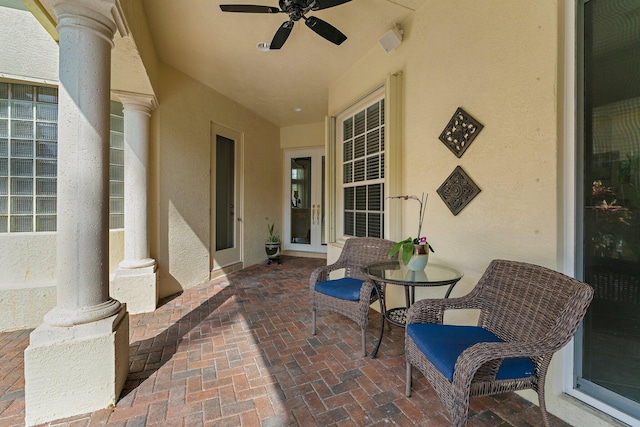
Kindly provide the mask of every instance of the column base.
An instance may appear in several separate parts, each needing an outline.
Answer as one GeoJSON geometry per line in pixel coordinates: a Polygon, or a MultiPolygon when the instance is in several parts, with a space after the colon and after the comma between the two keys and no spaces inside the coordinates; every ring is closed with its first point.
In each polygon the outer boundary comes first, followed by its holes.
{"type": "Polygon", "coordinates": [[[56,327],[42,324],[31,333],[29,346],[24,351],[25,387],[25,424],[30,426],[76,415],[95,411],[115,405],[127,378],[129,367],[129,317],[124,304],[118,313],[110,317],[90,323],[69,327],[56,327]]]}
{"type": "Polygon", "coordinates": [[[119,269],[130,269],[135,270],[145,268],[151,268],[155,271],[156,264],[155,259],[149,258],[144,259],[136,260],[124,260],[119,263],[119,269]]]}
{"type": "Polygon", "coordinates": [[[54,327],[71,327],[83,324],[90,324],[99,320],[109,318],[120,312],[122,304],[117,300],[110,299],[101,303],[91,306],[81,307],[73,309],[67,309],[56,306],[44,316],[44,323],[54,327]]]}
{"type": "Polygon", "coordinates": [[[126,268],[118,267],[110,282],[110,296],[115,299],[127,304],[127,308],[130,314],[146,313],[155,311],[158,301],[157,275],[154,263],[152,267],[132,268],[126,268]]]}

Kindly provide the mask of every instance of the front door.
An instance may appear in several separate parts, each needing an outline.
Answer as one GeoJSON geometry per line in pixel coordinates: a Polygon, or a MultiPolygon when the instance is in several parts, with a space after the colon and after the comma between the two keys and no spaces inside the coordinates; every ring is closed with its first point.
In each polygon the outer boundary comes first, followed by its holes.
{"type": "Polygon", "coordinates": [[[324,200],[325,182],[325,157],[323,148],[313,149],[295,150],[287,151],[285,157],[285,219],[283,247],[288,250],[315,252],[326,252],[325,229],[325,205],[324,200]]]}
{"type": "Polygon", "coordinates": [[[211,155],[211,235],[212,269],[215,270],[241,262],[241,236],[242,228],[240,187],[241,177],[241,137],[240,133],[218,125],[214,125],[212,130],[211,155]]]}

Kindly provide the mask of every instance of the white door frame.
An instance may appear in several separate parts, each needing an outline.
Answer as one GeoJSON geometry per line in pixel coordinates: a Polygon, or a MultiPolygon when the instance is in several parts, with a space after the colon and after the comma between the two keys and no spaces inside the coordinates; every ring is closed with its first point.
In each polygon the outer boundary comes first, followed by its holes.
{"type": "MultiPolygon", "coordinates": [[[[324,147],[311,147],[307,148],[285,150],[284,157],[284,195],[283,216],[284,220],[283,233],[283,249],[295,251],[323,253],[327,253],[327,245],[322,245],[321,212],[321,207],[326,202],[322,200],[321,191],[323,182],[322,177],[322,164],[320,160],[325,154],[324,147]],[[312,160],[312,190],[311,188],[312,199],[311,244],[292,243],[291,240],[291,190],[291,158],[310,157],[312,160]]],[[[325,206],[325,217],[328,212],[325,206]]]]}
{"type": "Polygon", "coordinates": [[[210,139],[210,240],[210,270],[220,269],[232,265],[242,263],[243,259],[243,210],[244,206],[243,201],[243,149],[244,145],[243,136],[241,132],[226,127],[216,123],[212,123],[210,139]],[[234,193],[235,197],[234,210],[235,221],[234,240],[235,244],[233,248],[219,251],[216,251],[216,208],[215,204],[216,200],[216,176],[215,172],[216,156],[216,140],[218,135],[234,141],[235,178],[234,193]]]}

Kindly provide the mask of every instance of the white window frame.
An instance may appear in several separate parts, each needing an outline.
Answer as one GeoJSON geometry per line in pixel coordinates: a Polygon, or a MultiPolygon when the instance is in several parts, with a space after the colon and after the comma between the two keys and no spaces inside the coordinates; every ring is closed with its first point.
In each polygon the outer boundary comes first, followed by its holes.
{"type": "MultiPolygon", "coordinates": [[[[368,193],[369,186],[380,185],[384,189],[384,168],[378,167],[381,176],[369,180],[367,163],[372,159],[376,159],[384,166],[384,150],[379,151],[372,155],[367,154],[369,132],[373,130],[368,128],[369,116],[369,110],[373,107],[384,107],[384,92],[380,90],[352,109],[337,118],[337,145],[342,149],[336,149],[336,173],[338,204],[341,213],[340,218],[336,218],[337,230],[342,230],[345,236],[352,236],[371,237],[368,224],[370,215],[368,194],[358,195],[361,189],[368,193]],[[344,201],[349,191],[353,192],[351,198],[354,205],[359,200],[366,202],[364,209],[356,206],[348,207],[344,206],[344,201]],[[344,138],[346,121],[351,121],[351,138],[344,138]],[[362,132],[356,132],[357,116],[362,116],[362,132]],[[345,159],[345,149],[349,142],[352,154],[351,158],[345,159]],[[353,217],[350,225],[344,219],[350,213],[353,217]],[[364,234],[358,234],[357,231],[360,227],[364,227],[364,234]],[[346,235],[345,228],[353,227],[350,233],[346,235]],[[357,155],[357,146],[361,146],[361,154],[357,155]],[[364,225],[358,219],[362,214],[364,219],[364,225]],[[359,163],[362,168],[358,174],[357,169],[359,163]],[[347,166],[350,170],[349,174],[344,173],[347,166]]],[[[384,123],[379,123],[376,127],[379,132],[379,142],[384,142],[384,123]]],[[[384,191],[380,192],[380,210],[375,210],[376,214],[380,213],[384,216],[384,191]]],[[[384,221],[381,221],[380,226],[380,237],[384,236],[384,221]]],[[[380,112],[378,119],[382,121],[384,114],[384,110],[380,112]]]]}
{"type": "MultiPolygon", "coordinates": [[[[344,197],[342,181],[342,124],[343,120],[359,111],[384,98],[384,142],[384,195],[397,194],[401,186],[401,178],[400,171],[402,138],[401,117],[401,73],[389,74],[384,83],[379,84],[354,102],[328,118],[327,123],[327,176],[329,228],[328,242],[342,245],[346,239],[352,236],[343,235],[344,197]]],[[[384,238],[397,240],[401,231],[401,224],[389,219],[399,217],[399,208],[391,204],[384,202],[384,238]]]]}

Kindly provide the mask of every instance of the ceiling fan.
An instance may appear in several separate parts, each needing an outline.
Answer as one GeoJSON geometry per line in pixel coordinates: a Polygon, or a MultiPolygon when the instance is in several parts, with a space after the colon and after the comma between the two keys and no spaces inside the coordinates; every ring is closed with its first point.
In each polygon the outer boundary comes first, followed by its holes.
{"type": "Polygon", "coordinates": [[[339,45],[348,38],[336,28],[322,19],[312,16],[308,17],[304,15],[310,11],[321,10],[347,3],[352,0],[279,0],[279,8],[275,7],[259,5],[237,4],[228,4],[220,5],[221,10],[225,12],[256,13],[285,13],[289,15],[289,20],[284,22],[276,32],[269,46],[270,50],[280,49],[284,44],[289,36],[296,21],[303,19],[306,25],[320,36],[333,43],[339,45]]]}

